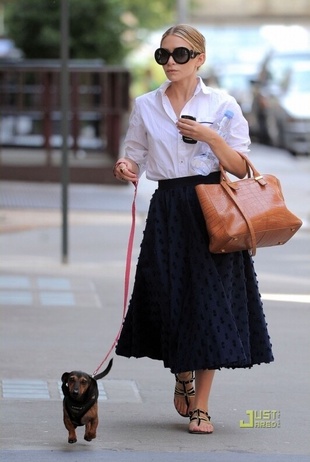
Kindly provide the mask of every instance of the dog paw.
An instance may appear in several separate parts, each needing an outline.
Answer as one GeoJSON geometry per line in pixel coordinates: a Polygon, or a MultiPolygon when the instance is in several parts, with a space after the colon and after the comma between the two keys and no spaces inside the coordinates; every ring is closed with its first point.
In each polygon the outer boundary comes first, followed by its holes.
{"type": "Polygon", "coordinates": [[[77,442],[77,438],[69,438],[68,441],[68,443],[72,444],[77,442]]]}
{"type": "Polygon", "coordinates": [[[84,436],[84,440],[88,441],[89,442],[96,438],[96,435],[91,435],[85,434],[84,436]]]}

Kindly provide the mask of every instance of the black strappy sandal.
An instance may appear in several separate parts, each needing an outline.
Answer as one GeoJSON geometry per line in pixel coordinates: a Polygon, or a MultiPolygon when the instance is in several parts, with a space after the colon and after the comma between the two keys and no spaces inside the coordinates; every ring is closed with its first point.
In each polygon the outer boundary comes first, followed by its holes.
{"type": "Polygon", "coordinates": [[[179,412],[175,404],[175,407],[178,413],[183,417],[188,417],[190,416],[189,411],[190,399],[194,398],[195,396],[195,390],[192,384],[194,383],[195,378],[194,374],[191,370],[189,373],[191,375],[189,380],[182,380],[180,379],[178,374],[175,374],[176,382],[174,394],[175,397],[180,397],[180,396],[184,398],[187,406],[187,413],[183,414],[179,412]],[[188,385],[192,385],[191,386],[187,388],[188,385]],[[180,386],[177,385],[180,384],[180,386]]]}
{"type": "MultiPolygon", "coordinates": [[[[197,420],[197,426],[200,426],[200,423],[203,421],[207,422],[211,424],[211,418],[208,413],[200,409],[196,409],[191,412],[190,413],[190,422],[197,420]]],[[[213,429],[212,431],[208,431],[190,430],[189,428],[189,433],[194,434],[213,434],[213,429]]]]}

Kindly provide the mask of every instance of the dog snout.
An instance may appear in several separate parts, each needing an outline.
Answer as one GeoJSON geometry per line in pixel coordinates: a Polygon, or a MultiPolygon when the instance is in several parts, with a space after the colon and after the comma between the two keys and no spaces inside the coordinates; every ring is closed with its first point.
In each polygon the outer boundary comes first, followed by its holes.
{"type": "Polygon", "coordinates": [[[79,395],[79,386],[77,385],[73,387],[72,392],[73,395],[79,395]]]}

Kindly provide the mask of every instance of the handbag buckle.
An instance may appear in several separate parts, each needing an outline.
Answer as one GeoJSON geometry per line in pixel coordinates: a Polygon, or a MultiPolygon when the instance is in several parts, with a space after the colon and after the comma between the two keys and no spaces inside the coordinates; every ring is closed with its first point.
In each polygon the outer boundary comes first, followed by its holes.
{"type": "Polygon", "coordinates": [[[265,186],[267,183],[263,176],[264,175],[260,175],[255,177],[254,176],[254,180],[258,182],[260,185],[265,186]]]}

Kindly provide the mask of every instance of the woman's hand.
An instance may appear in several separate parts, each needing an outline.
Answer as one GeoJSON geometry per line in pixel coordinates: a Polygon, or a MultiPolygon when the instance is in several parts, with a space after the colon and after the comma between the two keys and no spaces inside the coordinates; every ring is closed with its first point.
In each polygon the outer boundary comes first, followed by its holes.
{"type": "Polygon", "coordinates": [[[115,165],[113,171],[114,175],[118,180],[123,181],[129,181],[135,183],[138,181],[139,168],[137,164],[135,162],[128,158],[120,158],[115,165]]]}
{"type": "Polygon", "coordinates": [[[202,141],[206,142],[206,138],[208,138],[208,134],[212,137],[215,131],[200,123],[190,119],[183,118],[179,118],[176,124],[180,134],[183,136],[191,138],[198,141],[202,141]]]}
{"type": "Polygon", "coordinates": [[[181,118],[177,121],[176,125],[181,135],[192,138],[195,140],[207,143],[210,147],[212,151],[217,157],[224,168],[226,170],[239,178],[243,178],[246,174],[246,164],[244,159],[239,154],[239,153],[229,146],[223,138],[212,128],[190,119],[181,118]]]}

